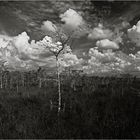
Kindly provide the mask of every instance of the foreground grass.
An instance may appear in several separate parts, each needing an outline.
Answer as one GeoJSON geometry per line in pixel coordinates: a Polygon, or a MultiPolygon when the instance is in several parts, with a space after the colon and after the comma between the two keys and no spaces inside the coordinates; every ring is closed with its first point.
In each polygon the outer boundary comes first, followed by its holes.
{"type": "Polygon", "coordinates": [[[25,94],[20,94],[20,96],[11,96],[15,94],[13,93],[10,97],[8,92],[9,91],[1,91],[0,102],[0,138],[29,138],[27,139],[36,138],[98,138],[140,138],[140,100],[139,93],[126,88],[122,93],[118,87],[113,91],[110,89],[98,89],[92,93],[70,92],[63,92],[63,103],[65,103],[65,111],[60,114],[60,117],[57,116],[57,109],[55,108],[51,110],[50,109],[49,99],[56,100],[58,95],[53,93],[50,91],[46,91],[45,94],[41,94],[41,91],[37,90],[32,90],[32,92],[36,92],[29,96],[22,96],[25,94]]]}

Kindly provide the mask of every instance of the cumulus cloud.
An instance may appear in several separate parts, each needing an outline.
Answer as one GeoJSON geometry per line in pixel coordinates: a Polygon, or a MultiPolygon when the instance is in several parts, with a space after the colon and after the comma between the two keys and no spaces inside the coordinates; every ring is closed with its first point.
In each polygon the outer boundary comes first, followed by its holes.
{"type": "Polygon", "coordinates": [[[81,63],[82,61],[82,59],[79,59],[75,54],[71,53],[65,53],[67,54],[63,54],[60,59],[60,63],[62,67],[69,67],[77,65],[81,63]]]}
{"type": "Polygon", "coordinates": [[[92,58],[88,60],[90,61],[89,62],[90,64],[93,60],[93,63],[95,61],[101,63],[109,63],[113,61],[116,61],[115,57],[115,53],[109,50],[108,50],[104,52],[101,52],[97,49],[99,48],[91,48],[89,51],[89,56],[92,58]]]}
{"type": "Polygon", "coordinates": [[[96,46],[101,49],[110,49],[114,50],[119,49],[119,45],[115,42],[111,41],[107,39],[102,39],[104,40],[100,40],[96,42],[96,46]]]}
{"type": "Polygon", "coordinates": [[[113,32],[111,30],[107,29],[104,28],[102,24],[99,24],[97,28],[96,26],[88,36],[89,39],[96,39],[94,40],[103,39],[109,39],[113,36],[113,32]]]}
{"type": "Polygon", "coordinates": [[[83,67],[84,71],[89,74],[94,74],[98,75],[102,74],[107,73],[110,75],[125,73],[133,74],[134,70],[135,71],[139,72],[140,70],[138,69],[140,66],[140,58],[138,62],[138,53],[134,55],[131,55],[133,54],[128,55],[120,51],[113,52],[109,50],[108,50],[104,52],[100,52],[96,46],[95,48],[91,48],[89,51],[89,54],[90,58],[88,60],[87,65],[83,67]]]}
{"type": "Polygon", "coordinates": [[[39,57],[41,54],[45,54],[46,52],[48,55],[48,51],[45,46],[43,46],[40,44],[42,41],[43,40],[35,42],[36,41],[32,40],[31,43],[29,43],[30,37],[26,34],[28,33],[24,32],[18,35],[19,36],[14,37],[13,41],[13,45],[17,48],[18,52],[18,54],[22,60],[22,56],[23,57],[25,61],[26,58],[29,59],[27,58],[32,59],[39,59],[39,57]]]}
{"type": "Polygon", "coordinates": [[[138,23],[132,27],[133,28],[128,29],[128,36],[131,40],[132,42],[136,44],[136,46],[140,47],[140,21],[138,21],[138,23]]]}
{"type": "Polygon", "coordinates": [[[61,21],[65,23],[65,27],[70,30],[74,30],[80,26],[84,24],[84,21],[81,15],[76,12],[75,10],[71,9],[68,10],[63,14],[60,15],[61,21]]]}
{"type": "MultiPolygon", "coordinates": [[[[61,42],[55,42],[51,37],[47,36],[46,36],[41,40],[36,42],[35,40],[30,41],[30,38],[26,32],[24,32],[14,37],[12,37],[0,36],[0,61],[6,60],[5,67],[6,67],[11,70],[29,70],[36,69],[40,66],[42,67],[54,69],[56,66],[55,56],[51,53],[50,54],[50,50],[56,52],[60,49],[61,49],[62,45],[61,42]]],[[[69,46],[66,46],[64,50],[60,55],[59,57],[59,61],[61,66],[61,70],[66,67],[74,67],[75,69],[80,67],[81,69],[83,68],[86,73],[95,73],[99,74],[104,73],[110,73],[108,74],[115,73],[131,73],[134,71],[140,71],[140,52],[135,53],[137,54],[132,54],[128,55],[120,51],[113,51],[111,50],[116,50],[120,47],[119,46],[114,40],[112,41],[108,39],[101,39],[103,40],[98,40],[96,43],[97,47],[91,48],[89,51],[87,63],[83,59],[79,59],[76,54],[73,54],[73,53],[69,46]],[[100,50],[104,50],[102,51],[100,53],[100,50]],[[82,67],[83,63],[84,61],[84,67],[83,65],[82,67]]]]}
{"type": "Polygon", "coordinates": [[[15,69],[15,70],[20,68],[23,69],[27,69],[32,67],[33,68],[37,66],[38,65],[39,67],[39,63],[37,64],[36,62],[40,61],[40,55],[45,52],[43,47],[39,45],[39,42],[31,41],[31,43],[29,43],[30,38],[25,31],[17,36],[10,38],[6,38],[2,36],[0,36],[0,44],[1,42],[0,50],[1,56],[0,54],[1,60],[6,60],[5,66],[10,69],[15,69]],[[23,68],[24,67],[26,68],[23,68]]]}
{"type": "Polygon", "coordinates": [[[19,52],[22,53],[20,52],[24,52],[28,51],[29,47],[29,43],[28,42],[30,38],[27,34],[28,33],[24,32],[15,37],[13,41],[15,46],[17,47],[19,52]]]}
{"type": "Polygon", "coordinates": [[[0,48],[4,48],[7,47],[7,46],[9,42],[7,40],[6,42],[4,38],[0,38],[0,48]]]}
{"type": "MultiPolygon", "coordinates": [[[[6,38],[6,39],[1,36],[0,39],[1,46],[0,47],[0,61],[6,61],[5,66],[6,67],[10,70],[25,70],[38,69],[36,68],[40,66],[43,67],[55,68],[56,66],[56,62],[55,57],[51,52],[57,53],[62,47],[62,43],[60,42],[54,42],[51,37],[45,36],[42,40],[35,42],[35,40],[30,41],[30,37],[28,36],[26,32],[24,32],[12,38],[6,38]]],[[[61,66],[64,67],[73,66],[79,64],[80,61],[79,60],[76,55],[73,54],[69,46],[66,46],[65,48],[59,57],[61,58],[59,58],[61,61],[61,66]]]]}
{"type": "Polygon", "coordinates": [[[41,25],[41,29],[45,32],[54,32],[55,33],[57,29],[57,28],[52,22],[47,20],[48,21],[44,21],[42,27],[41,25]]]}
{"type": "Polygon", "coordinates": [[[118,25],[116,26],[114,26],[114,30],[113,31],[104,27],[103,24],[99,23],[97,28],[96,26],[92,31],[92,32],[88,34],[88,38],[91,40],[99,40],[96,43],[98,46],[102,48],[102,47],[109,48],[107,47],[111,48],[109,47],[116,49],[114,48],[118,49],[119,48],[119,44],[123,44],[123,37],[124,33],[118,25]],[[103,44],[104,42],[104,46],[103,44]]]}
{"type": "Polygon", "coordinates": [[[129,22],[125,21],[122,22],[122,27],[125,28],[126,28],[130,26],[129,22]]]}

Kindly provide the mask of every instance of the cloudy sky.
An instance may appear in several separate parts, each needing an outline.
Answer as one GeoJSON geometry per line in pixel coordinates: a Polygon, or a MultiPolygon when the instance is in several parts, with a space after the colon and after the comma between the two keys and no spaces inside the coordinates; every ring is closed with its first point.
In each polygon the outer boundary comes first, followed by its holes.
{"type": "Polygon", "coordinates": [[[140,67],[140,1],[117,1],[113,0],[99,1],[88,0],[80,1],[71,1],[49,0],[47,1],[1,1],[0,4],[0,41],[1,45],[0,50],[1,61],[6,60],[5,66],[11,70],[15,70],[34,69],[40,66],[44,67],[49,71],[53,70],[55,66],[54,56],[51,55],[46,48],[40,45],[43,40],[47,34],[48,24],[50,29],[52,29],[51,24],[52,23],[57,27],[61,25],[67,29],[70,29],[71,27],[76,28],[80,24],[84,23],[83,27],[84,31],[73,38],[72,51],[70,54],[66,54],[61,57],[61,64],[64,66],[75,66],[75,68],[79,68],[84,70],[87,74],[94,73],[98,74],[105,73],[128,73],[135,74],[139,75],[140,67]],[[8,44],[9,40],[11,42],[8,44]]]}

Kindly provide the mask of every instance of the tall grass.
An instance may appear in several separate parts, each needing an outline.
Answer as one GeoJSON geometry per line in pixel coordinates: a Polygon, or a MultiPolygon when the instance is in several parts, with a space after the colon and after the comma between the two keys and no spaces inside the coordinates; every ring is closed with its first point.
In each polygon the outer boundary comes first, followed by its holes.
{"type": "Polygon", "coordinates": [[[139,92],[134,90],[130,89],[130,86],[124,86],[123,90],[122,92],[122,87],[114,86],[112,91],[112,86],[102,88],[98,88],[93,91],[89,88],[84,87],[80,90],[72,91],[74,90],[69,87],[66,88],[66,84],[64,89],[62,85],[62,104],[64,108],[59,117],[57,115],[57,108],[50,109],[50,99],[53,103],[57,102],[58,96],[57,91],[55,91],[55,88],[45,89],[39,89],[38,87],[30,88],[25,91],[23,90],[19,96],[17,92],[4,91],[1,90],[0,94],[0,138],[29,138],[27,139],[36,138],[87,138],[85,139],[92,138],[140,138],[140,99],[139,92]]]}

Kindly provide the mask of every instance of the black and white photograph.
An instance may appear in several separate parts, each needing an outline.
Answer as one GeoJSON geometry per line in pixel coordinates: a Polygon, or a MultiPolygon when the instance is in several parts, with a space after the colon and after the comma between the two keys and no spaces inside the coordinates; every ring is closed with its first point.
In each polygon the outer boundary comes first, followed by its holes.
{"type": "Polygon", "coordinates": [[[129,1],[123,0],[56,0],[0,0],[0,139],[140,139],[140,0],[129,1]]]}

